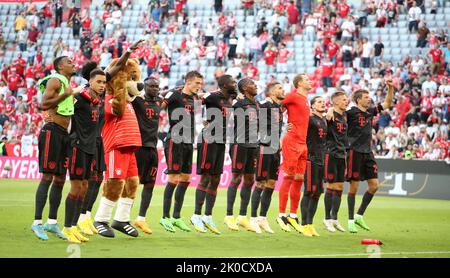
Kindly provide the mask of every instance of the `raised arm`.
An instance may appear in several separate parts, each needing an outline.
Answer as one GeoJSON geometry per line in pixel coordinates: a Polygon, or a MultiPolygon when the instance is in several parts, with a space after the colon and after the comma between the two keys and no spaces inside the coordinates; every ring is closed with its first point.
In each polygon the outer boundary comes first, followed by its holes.
{"type": "Polygon", "coordinates": [[[144,41],[144,40],[141,39],[129,47],[129,50],[125,51],[119,59],[117,63],[108,71],[111,77],[112,77],[118,72],[125,66],[127,61],[129,58],[131,53],[138,48],[140,43],[144,41]]]}
{"type": "Polygon", "coordinates": [[[383,109],[387,109],[391,107],[394,95],[394,87],[393,82],[390,78],[390,80],[387,80],[386,83],[388,87],[388,92],[384,102],[382,104],[383,109]]]}
{"type": "Polygon", "coordinates": [[[56,78],[52,78],[48,80],[46,88],[42,98],[42,102],[40,106],[41,111],[42,110],[48,110],[54,108],[61,102],[74,93],[71,87],[65,88],[65,89],[64,93],[60,95],[59,93],[61,86],[61,85],[60,81],[56,78]]]}

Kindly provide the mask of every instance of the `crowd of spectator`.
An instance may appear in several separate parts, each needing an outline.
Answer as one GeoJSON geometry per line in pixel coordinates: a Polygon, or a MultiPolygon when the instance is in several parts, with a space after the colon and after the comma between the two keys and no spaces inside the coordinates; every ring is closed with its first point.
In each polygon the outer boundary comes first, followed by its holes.
{"type": "MultiPolygon", "coordinates": [[[[293,1],[242,0],[241,8],[246,16],[254,16],[256,23],[255,33],[237,33],[237,27],[246,23],[238,21],[235,14],[225,9],[222,0],[214,0],[212,8],[216,15],[201,23],[194,10],[187,10],[187,0],[151,0],[141,15],[141,23],[146,41],[133,55],[145,66],[147,75],[158,76],[162,89],[168,89],[171,69],[174,65],[189,65],[204,60],[207,67],[215,67],[214,76],[229,74],[236,78],[249,77],[256,81],[258,88],[257,100],[263,99],[266,85],[277,80],[277,73],[289,73],[287,61],[295,55],[295,51],[286,46],[299,34],[314,43],[314,65],[317,69],[310,76],[314,86],[314,92],[328,96],[338,88],[350,94],[355,89],[364,88],[369,91],[374,102],[380,102],[385,96],[385,79],[392,79],[397,89],[394,108],[383,112],[374,120],[373,144],[375,153],[380,157],[415,159],[449,159],[449,110],[450,88],[448,77],[450,70],[450,45],[446,29],[433,32],[428,29],[423,14],[438,12],[436,8],[442,6],[444,1],[400,0],[365,0],[359,9],[352,9],[346,0],[313,1],[309,0],[293,1]],[[408,31],[417,34],[417,48],[431,47],[429,51],[413,57],[407,55],[398,65],[384,59],[384,45],[381,36],[374,42],[361,35],[361,29],[371,23],[370,18],[375,17],[375,27],[382,28],[397,26],[400,14],[407,14],[408,31]],[[174,45],[168,40],[157,40],[157,34],[182,34],[181,44],[174,45]],[[261,60],[265,64],[264,68],[257,67],[261,60]],[[273,10],[272,16],[267,16],[267,10],[273,10]],[[266,79],[260,78],[263,73],[266,79]]],[[[37,110],[40,97],[35,83],[52,70],[52,64],[46,65],[38,39],[49,26],[60,27],[63,20],[62,1],[49,1],[40,9],[31,1],[18,12],[15,22],[16,46],[21,52],[10,65],[2,65],[0,85],[0,135],[9,143],[37,142],[37,136],[44,120],[42,112],[37,110]]],[[[104,69],[112,59],[120,56],[131,43],[122,27],[124,12],[133,5],[133,1],[110,1],[104,1],[104,6],[94,13],[75,5],[70,8],[64,19],[71,28],[73,38],[80,40],[80,47],[74,50],[60,38],[51,45],[53,58],[64,54],[73,58],[78,70],[86,60],[95,60],[104,69]]],[[[291,83],[287,75],[281,82],[286,92],[292,91],[291,83]]],[[[167,132],[167,119],[162,113],[161,133],[167,132]]],[[[207,90],[216,89],[215,84],[205,84],[207,90]]],[[[0,47],[2,40],[2,29],[0,24],[0,47]]]]}

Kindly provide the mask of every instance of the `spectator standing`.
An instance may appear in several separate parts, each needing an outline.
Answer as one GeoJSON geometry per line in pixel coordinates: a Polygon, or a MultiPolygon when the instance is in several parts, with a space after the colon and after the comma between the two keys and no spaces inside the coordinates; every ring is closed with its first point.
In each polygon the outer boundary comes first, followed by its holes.
{"type": "Polygon", "coordinates": [[[373,49],[372,44],[367,40],[369,39],[365,38],[363,40],[362,52],[361,57],[361,63],[363,68],[369,68],[371,65],[371,58],[373,55],[373,49]]]}
{"type": "Polygon", "coordinates": [[[420,19],[421,13],[422,15],[422,10],[418,7],[417,6],[416,1],[413,1],[412,6],[409,10],[408,13],[408,18],[409,24],[408,28],[410,33],[414,32],[413,31],[413,30],[416,31],[418,30],[418,23],[420,19]]]}
{"type": "Polygon", "coordinates": [[[442,66],[443,51],[440,49],[439,48],[438,44],[435,44],[434,48],[428,51],[428,53],[431,57],[431,62],[430,69],[433,75],[434,74],[438,74],[442,66]]]}
{"type": "Polygon", "coordinates": [[[332,63],[328,57],[325,57],[321,67],[322,73],[322,86],[327,88],[332,87],[332,79],[333,73],[334,63],[332,63]]]}
{"type": "Polygon", "coordinates": [[[425,22],[421,22],[422,26],[418,29],[417,34],[417,43],[416,47],[421,48],[425,48],[427,44],[427,38],[430,33],[430,31],[427,27],[425,22]]]}
{"type": "Polygon", "coordinates": [[[53,4],[53,8],[55,16],[55,27],[60,27],[63,19],[63,4],[61,0],[54,0],[53,4]]]}

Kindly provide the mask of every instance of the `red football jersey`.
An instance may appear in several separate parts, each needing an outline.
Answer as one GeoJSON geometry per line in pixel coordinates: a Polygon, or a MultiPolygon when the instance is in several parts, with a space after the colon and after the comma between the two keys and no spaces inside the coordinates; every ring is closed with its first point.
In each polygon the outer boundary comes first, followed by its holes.
{"type": "Polygon", "coordinates": [[[288,123],[291,123],[293,126],[292,130],[286,134],[291,134],[302,144],[306,144],[307,133],[309,121],[310,113],[310,109],[308,105],[306,96],[301,95],[296,92],[287,94],[283,102],[284,107],[287,109],[288,117],[288,123]]]}
{"type": "Polygon", "coordinates": [[[113,95],[106,95],[104,104],[105,116],[105,122],[102,130],[102,134],[105,151],[105,153],[115,149],[126,147],[134,147],[138,148],[142,145],[140,132],[135,112],[131,103],[127,103],[123,116],[119,118],[113,114],[112,107],[112,103],[113,95]]]}

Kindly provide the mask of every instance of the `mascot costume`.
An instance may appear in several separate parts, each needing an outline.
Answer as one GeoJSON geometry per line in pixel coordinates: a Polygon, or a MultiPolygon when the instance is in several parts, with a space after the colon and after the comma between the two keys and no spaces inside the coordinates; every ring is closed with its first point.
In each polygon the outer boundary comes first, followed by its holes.
{"type": "MultiPolygon", "coordinates": [[[[134,153],[141,145],[141,139],[140,132],[136,116],[131,103],[144,87],[143,83],[140,83],[141,73],[138,59],[128,59],[125,66],[107,82],[105,101],[105,120],[102,132],[102,136],[105,150],[106,176],[101,201],[95,217],[94,225],[100,235],[107,237],[115,237],[114,232],[112,228],[133,237],[138,237],[138,232],[130,223],[130,213],[136,194],[139,183],[137,164],[134,153]],[[111,228],[109,224],[116,201],[118,205],[111,228]]],[[[118,60],[114,59],[105,71],[114,66],[118,60]]]]}

